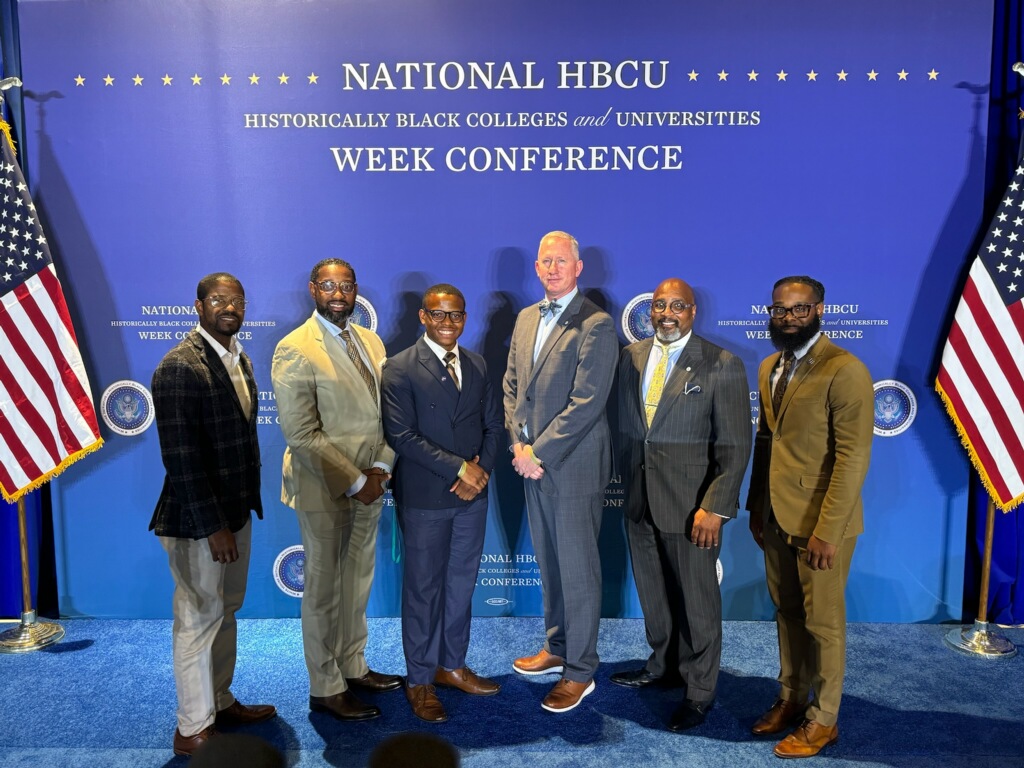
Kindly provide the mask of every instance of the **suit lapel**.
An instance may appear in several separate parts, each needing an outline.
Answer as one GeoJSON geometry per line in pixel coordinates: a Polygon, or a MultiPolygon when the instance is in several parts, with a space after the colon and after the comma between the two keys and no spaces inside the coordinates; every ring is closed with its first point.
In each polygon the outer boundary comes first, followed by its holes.
{"type": "MultiPolygon", "coordinates": [[[[572,324],[584,300],[583,292],[578,292],[556,321],[538,355],[531,372],[529,382],[531,383],[536,372],[542,367],[545,360],[568,326],[572,324]]],[[[539,309],[536,313],[536,324],[539,330],[540,320],[539,309]]],[[[536,340],[536,332],[532,336],[535,346],[536,340]]]]}
{"type": "Polygon", "coordinates": [[[459,398],[459,392],[443,364],[421,337],[417,342],[417,354],[419,363],[434,380],[437,384],[437,388],[445,393],[448,398],[455,403],[459,398]]]}
{"type": "Polygon", "coordinates": [[[322,324],[315,315],[308,320],[311,334],[314,340],[319,344],[330,361],[339,380],[347,382],[346,386],[351,390],[357,393],[354,397],[360,397],[364,395],[371,400],[371,396],[363,380],[339,339],[334,337],[322,324]]]}
{"type": "MultiPolygon", "coordinates": [[[[779,412],[776,416],[776,423],[782,417],[797,390],[808,377],[813,369],[827,354],[827,348],[830,343],[827,337],[822,335],[799,363],[788,385],[779,408],[779,412]]],[[[777,358],[774,365],[778,365],[777,358]]]]}
{"type": "MultiPolygon", "coordinates": [[[[194,331],[193,341],[202,360],[219,386],[226,390],[244,420],[245,416],[237,393],[226,368],[214,349],[210,346],[198,331],[194,331]]],[[[248,371],[243,364],[243,375],[247,382],[250,393],[250,399],[253,397],[254,383],[250,367],[248,371]]]]}
{"type": "Polygon", "coordinates": [[[651,425],[652,432],[666,417],[667,412],[673,407],[676,400],[681,397],[695,377],[698,370],[703,364],[703,351],[696,335],[692,335],[681,352],[665,384],[660,402],[651,425]]]}

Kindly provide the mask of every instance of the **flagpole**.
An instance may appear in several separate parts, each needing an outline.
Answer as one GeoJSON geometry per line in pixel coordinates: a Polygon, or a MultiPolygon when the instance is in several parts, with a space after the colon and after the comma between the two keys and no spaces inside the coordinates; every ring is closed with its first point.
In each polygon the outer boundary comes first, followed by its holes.
{"type": "Polygon", "coordinates": [[[64,628],[56,623],[37,620],[37,613],[33,607],[29,562],[29,553],[25,505],[24,498],[19,498],[17,502],[21,564],[23,607],[20,626],[0,633],[0,653],[17,653],[37,650],[58,642],[64,635],[64,628]]]}
{"type": "Polygon", "coordinates": [[[993,659],[1009,659],[1017,654],[1016,646],[996,631],[989,629],[987,613],[994,532],[995,504],[991,496],[988,501],[978,614],[973,626],[969,628],[964,627],[952,630],[945,637],[946,644],[955,651],[974,656],[993,659]]]}

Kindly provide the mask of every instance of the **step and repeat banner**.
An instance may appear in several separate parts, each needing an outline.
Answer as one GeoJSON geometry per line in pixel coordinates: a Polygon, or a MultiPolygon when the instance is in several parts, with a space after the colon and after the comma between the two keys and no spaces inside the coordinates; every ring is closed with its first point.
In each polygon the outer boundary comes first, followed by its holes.
{"type": "MultiPolygon", "coordinates": [[[[859,543],[848,590],[851,620],[936,621],[960,618],[968,464],[931,385],[949,308],[981,217],[992,14],[990,2],[924,4],[911,0],[866,0],[853,4],[737,0],[613,2],[330,0],[197,3],[180,0],[27,0],[19,4],[28,128],[23,155],[103,416],[104,450],[75,465],[53,483],[61,609],[67,616],[168,617],[172,585],[163,550],[147,527],[163,477],[149,385],[156,363],[197,321],[192,305],[198,278],[217,269],[238,275],[251,302],[240,337],[254,364],[259,386],[265,520],[256,524],[246,617],[298,616],[304,562],[295,515],[278,501],[283,449],[269,369],[275,344],[311,314],[307,275],[316,260],[334,255],[354,264],[360,288],[359,322],[375,328],[392,355],[417,340],[419,296],[433,282],[452,282],[467,295],[469,316],[463,344],[484,354],[496,385],[502,376],[516,312],[543,295],[533,270],[537,243],[548,230],[567,229],[582,243],[582,289],[617,319],[622,344],[649,335],[649,293],[667,276],[692,283],[699,307],[695,331],[740,355],[748,370],[752,430],[758,414],[757,362],[772,351],[765,324],[772,285],[782,275],[808,273],[826,284],[825,333],[866,361],[876,383],[876,437],[865,491],[866,531],[859,543]]],[[[540,615],[540,582],[525,518],[521,481],[508,466],[496,469],[490,488],[489,527],[475,597],[476,615],[540,615]]],[[[726,618],[765,619],[773,613],[743,511],[726,529],[720,568],[726,618]]],[[[611,478],[601,539],[605,616],[640,616],[622,525],[623,489],[611,478]]],[[[403,551],[390,500],[381,522],[371,615],[398,615],[403,551]]]]}

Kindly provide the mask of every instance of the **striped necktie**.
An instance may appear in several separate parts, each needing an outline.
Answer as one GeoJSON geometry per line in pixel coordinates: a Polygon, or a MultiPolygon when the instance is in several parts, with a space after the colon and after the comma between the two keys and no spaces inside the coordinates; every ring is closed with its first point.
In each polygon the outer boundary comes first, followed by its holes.
{"type": "Polygon", "coordinates": [[[363,361],[347,327],[342,330],[340,335],[345,344],[347,353],[367,387],[375,404],[378,402],[377,397],[376,383],[371,373],[363,361]]]}
{"type": "Polygon", "coordinates": [[[449,350],[444,357],[444,363],[457,389],[461,391],[461,385],[454,366],[455,360],[457,359],[455,353],[449,350]]]}

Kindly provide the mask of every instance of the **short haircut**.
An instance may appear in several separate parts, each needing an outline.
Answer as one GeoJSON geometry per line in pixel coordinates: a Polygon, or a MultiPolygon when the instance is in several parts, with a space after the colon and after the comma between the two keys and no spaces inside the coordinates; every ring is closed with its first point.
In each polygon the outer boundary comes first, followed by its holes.
{"type": "Polygon", "coordinates": [[[825,289],[822,283],[806,275],[797,275],[782,278],[776,281],[773,287],[773,291],[783,285],[795,283],[805,285],[811,288],[814,292],[818,302],[823,302],[825,297],[825,289]]]}
{"type": "Polygon", "coordinates": [[[200,280],[197,286],[197,300],[201,301],[205,300],[211,289],[218,281],[229,281],[238,284],[244,295],[244,288],[242,288],[240,281],[232,274],[225,272],[216,272],[207,275],[200,280]]]}
{"type": "Polygon", "coordinates": [[[422,305],[425,310],[426,304],[426,300],[428,296],[452,295],[458,297],[462,302],[465,308],[466,303],[465,298],[461,291],[453,285],[445,283],[439,283],[428,288],[423,294],[422,305]]]}
{"type": "Polygon", "coordinates": [[[547,233],[542,237],[541,242],[549,238],[553,237],[568,240],[575,260],[579,260],[579,245],[576,239],[569,233],[557,230],[547,233]]]}
{"type": "Polygon", "coordinates": [[[330,265],[335,265],[352,271],[352,278],[353,282],[357,282],[355,270],[350,263],[339,258],[324,258],[316,263],[312,269],[310,276],[310,282],[316,283],[318,274],[321,268],[330,265]]]}

